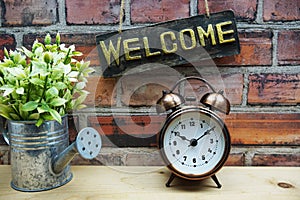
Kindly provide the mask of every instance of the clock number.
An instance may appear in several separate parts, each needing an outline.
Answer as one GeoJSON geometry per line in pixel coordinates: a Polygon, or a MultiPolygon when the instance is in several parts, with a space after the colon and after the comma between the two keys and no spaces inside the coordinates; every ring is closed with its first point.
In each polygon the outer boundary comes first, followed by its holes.
{"type": "Polygon", "coordinates": [[[203,127],[203,124],[201,122],[200,126],[202,130],[203,127]]]}
{"type": "Polygon", "coordinates": [[[184,124],[182,124],[181,127],[181,129],[186,129],[186,125],[184,124]]]}
{"type": "Polygon", "coordinates": [[[187,159],[187,156],[183,156],[184,161],[188,160],[187,159]]]}
{"type": "Polygon", "coordinates": [[[196,163],[196,158],[193,158],[193,163],[196,163]]]}
{"type": "Polygon", "coordinates": [[[202,155],[202,160],[205,160],[205,155],[202,155]]]}
{"type": "Polygon", "coordinates": [[[195,126],[195,122],[194,121],[190,121],[190,126],[195,126]]]}
{"type": "Polygon", "coordinates": [[[213,142],[213,139],[210,139],[210,143],[213,144],[214,140],[213,142]]]}
{"type": "Polygon", "coordinates": [[[208,152],[211,153],[212,153],[212,151],[209,147],[208,152]]]}

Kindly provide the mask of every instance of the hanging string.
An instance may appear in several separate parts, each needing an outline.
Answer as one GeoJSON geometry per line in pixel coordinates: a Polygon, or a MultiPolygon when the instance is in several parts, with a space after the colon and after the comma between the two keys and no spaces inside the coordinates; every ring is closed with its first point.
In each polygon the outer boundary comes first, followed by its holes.
{"type": "Polygon", "coordinates": [[[124,13],[124,8],[125,0],[121,0],[120,12],[119,17],[119,27],[118,32],[121,33],[122,32],[122,28],[124,13]]]}
{"type": "Polygon", "coordinates": [[[207,17],[210,17],[209,6],[208,7],[208,2],[209,1],[205,0],[205,6],[207,17]]]}

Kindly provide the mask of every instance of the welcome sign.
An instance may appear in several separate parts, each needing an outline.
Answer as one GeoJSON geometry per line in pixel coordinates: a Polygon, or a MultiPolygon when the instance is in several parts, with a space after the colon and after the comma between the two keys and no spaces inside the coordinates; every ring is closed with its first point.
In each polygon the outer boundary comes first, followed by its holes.
{"type": "Polygon", "coordinates": [[[165,64],[169,66],[175,66],[210,58],[221,57],[238,54],[240,50],[238,35],[234,13],[231,11],[226,11],[212,14],[209,17],[203,15],[161,23],[145,27],[126,30],[122,32],[113,32],[96,36],[97,47],[101,66],[105,69],[103,75],[107,77],[119,74],[128,68],[133,67],[147,63],[158,63],[165,64]]]}

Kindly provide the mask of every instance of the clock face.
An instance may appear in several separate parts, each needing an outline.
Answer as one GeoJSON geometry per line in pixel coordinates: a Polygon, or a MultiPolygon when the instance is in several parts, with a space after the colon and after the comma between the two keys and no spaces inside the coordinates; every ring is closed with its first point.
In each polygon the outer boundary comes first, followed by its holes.
{"type": "Polygon", "coordinates": [[[185,178],[198,179],[213,175],[216,171],[220,169],[228,157],[230,146],[230,141],[229,134],[226,127],[220,119],[211,111],[201,108],[190,108],[188,109],[181,109],[170,116],[162,130],[160,140],[160,146],[163,157],[167,163],[169,168],[176,174],[185,178]]]}

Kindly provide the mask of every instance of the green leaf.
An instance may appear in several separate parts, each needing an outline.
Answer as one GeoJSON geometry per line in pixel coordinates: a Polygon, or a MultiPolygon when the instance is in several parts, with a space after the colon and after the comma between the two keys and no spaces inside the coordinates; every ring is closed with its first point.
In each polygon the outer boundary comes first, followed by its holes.
{"type": "Polygon", "coordinates": [[[87,96],[87,93],[84,93],[80,95],[74,102],[73,109],[79,109],[79,107],[85,100],[87,96]]]}
{"type": "Polygon", "coordinates": [[[59,111],[60,116],[64,116],[66,113],[65,109],[62,107],[60,107],[58,113],[59,111]]]}
{"type": "Polygon", "coordinates": [[[59,93],[59,92],[56,87],[53,87],[49,88],[46,92],[46,99],[50,99],[54,97],[57,97],[59,93]]]}
{"type": "Polygon", "coordinates": [[[21,110],[24,111],[32,111],[36,109],[38,106],[40,104],[34,101],[30,101],[26,103],[22,106],[21,110]]]}
{"type": "Polygon", "coordinates": [[[56,45],[59,46],[60,44],[61,39],[60,38],[60,34],[58,32],[56,35],[56,45]]]}
{"type": "Polygon", "coordinates": [[[90,61],[86,61],[88,62],[83,62],[82,67],[82,69],[85,69],[89,67],[90,63],[90,61]]]}
{"type": "Polygon", "coordinates": [[[43,118],[39,118],[36,123],[35,125],[38,127],[44,122],[44,119],[43,118]]]}
{"type": "Polygon", "coordinates": [[[22,57],[20,53],[16,51],[15,51],[13,59],[14,63],[19,63],[22,59],[22,57]]]}
{"type": "Polygon", "coordinates": [[[4,47],[3,51],[4,53],[5,58],[9,58],[9,54],[6,48],[4,47]]]}
{"type": "Polygon", "coordinates": [[[58,97],[53,99],[48,103],[51,105],[55,107],[61,106],[65,104],[66,102],[67,101],[63,98],[58,97]]]}
{"type": "Polygon", "coordinates": [[[67,89],[63,97],[64,99],[68,100],[72,99],[71,91],[68,89],[67,89]]]}
{"type": "Polygon", "coordinates": [[[28,116],[29,121],[30,120],[38,120],[40,116],[40,114],[38,113],[34,113],[28,116]]]}
{"type": "Polygon", "coordinates": [[[79,105],[74,109],[79,110],[87,107],[85,104],[81,104],[79,105]]]}
{"type": "Polygon", "coordinates": [[[21,80],[19,79],[23,79],[27,77],[25,72],[22,68],[18,67],[15,67],[11,68],[7,68],[8,72],[14,76],[18,79],[21,80]]]}
{"type": "Polygon", "coordinates": [[[76,51],[72,52],[72,55],[75,56],[82,56],[83,55],[82,52],[76,51]]]}
{"type": "Polygon", "coordinates": [[[45,35],[44,43],[47,45],[51,44],[51,37],[49,33],[47,33],[46,37],[45,35]]]}
{"type": "Polygon", "coordinates": [[[69,64],[65,65],[63,65],[64,73],[65,74],[67,74],[71,72],[72,70],[71,65],[69,64]]]}
{"type": "Polygon", "coordinates": [[[32,78],[28,80],[33,84],[36,85],[43,87],[44,85],[44,83],[45,81],[38,78],[32,78]]]}
{"type": "Polygon", "coordinates": [[[4,59],[4,62],[2,63],[1,64],[2,67],[9,67],[14,66],[14,62],[13,61],[8,59],[4,59]]]}
{"type": "Polygon", "coordinates": [[[65,83],[61,82],[58,82],[54,84],[54,88],[55,86],[58,90],[62,90],[67,88],[67,85],[65,83]]]}
{"type": "Polygon", "coordinates": [[[21,118],[25,120],[28,119],[28,113],[29,115],[28,111],[24,111],[22,110],[23,104],[20,103],[19,105],[19,109],[17,110],[19,110],[19,114],[21,117],[21,118]]]}
{"type": "Polygon", "coordinates": [[[38,46],[35,50],[34,52],[37,57],[41,57],[44,50],[43,49],[43,44],[41,43],[37,43],[36,47],[37,46],[38,46]]]}
{"type": "Polygon", "coordinates": [[[50,121],[50,120],[54,120],[55,119],[51,116],[52,115],[48,113],[44,113],[40,115],[42,116],[41,117],[45,120],[50,121]]]}
{"type": "Polygon", "coordinates": [[[15,113],[9,113],[10,116],[12,120],[21,120],[21,118],[19,117],[20,116],[15,113]]]}
{"type": "Polygon", "coordinates": [[[53,69],[51,76],[51,77],[53,80],[57,80],[61,78],[63,75],[63,73],[64,71],[60,69],[53,69]]]}
{"type": "Polygon", "coordinates": [[[10,113],[14,113],[15,112],[13,108],[10,107],[12,106],[1,104],[0,105],[0,115],[7,119],[12,119],[12,116],[11,118],[10,113]]]}
{"type": "Polygon", "coordinates": [[[79,72],[77,71],[71,71],[68,75],[68,77],[72,78],[76,78],[78,76],[79,72]]]}
{"type": "Polygon", "coordinates": [[[79,82],[77,83],[76,84],[76,89],[80,90],[85,89],[83,88],[87,85],[86,84],[85,82],[79,82]]]}
{"type": "Polygon", "coordinates": [[[13,92],[14,91],[14,87],[10,85],[2,85],[4,86],[0,87],[0,90],[4,90],[3,96],[7,96],[13,92]]]}
{"type": "Polygon", "coordinates": [[[39,61],[32,61],[32,70],[29,76],[33,77],[34,76],[40,75],[45,76],[49,74],[49,72],[47,72],[47,64],[45,62],[39,61]]]}
{"type": "Polygon", "coordinates": [[[62,122],[61,116],[59,114],[56,110],[52,109],[49,111],[51,115],[55,120],[61,124],[62,122]]]}
{"type": "Polygon", "coordinates": [[[89,75],[90,74],[96,71],[94,70],[96,69],[94,69],[90,67],[89,67],[85,69],[84,69],[82,73],[83,73],[84,76],[88,77],[89,75]]]}
{"type": "Polygon", "coordinates": [[[37,107],[38,113],[43,113],[51,111],[50,110],[50,108],[47,104],[43,103],[42,104],[40,107],[37,107]]]}
{"type": "Polygon", "coordinates": [[[31,58],[33,55],[33,53],[26,48],[24,47],[21,48],[23,53],[28,57],[31,58]]]}
{"type": "Polygon", "coordinates": [[[16,93],[21,95],[24,94],[24,89],[25,88],[21,87],[16,89],[16,93]]]}

